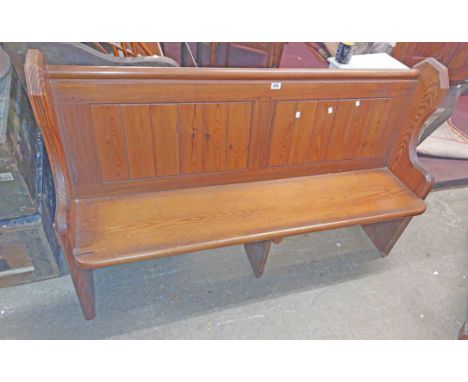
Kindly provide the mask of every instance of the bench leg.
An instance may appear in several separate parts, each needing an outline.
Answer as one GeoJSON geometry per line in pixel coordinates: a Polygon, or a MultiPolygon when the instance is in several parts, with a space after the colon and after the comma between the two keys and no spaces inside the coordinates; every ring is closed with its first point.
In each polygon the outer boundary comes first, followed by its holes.
{"type": "Polygon", "coordinates": [[[86,320],[90,320],[94,318],[96,314],[95,309],[95,296],[94,285],[93,270],[86,270],[78,267],[74,261],[69,262],[69,268],[72,279],[79,302],[84,316],[86,320]]]}
{"type": "Polygon", "coordinates": [[[411,218],[401,218],[403,219],[391,220],[391,221],[375,223],[366,225],[361,225],[363,229],[380,252],[383,256],[387,256],[411,220],[411,218]]]}
{"type": "Polygon", "coordinates": [[[268,255],[271,247],[271,240],[267,240],[265,241],[261,241],[252,243],[244,244],[245,251],[246,251],[249,261],[254,271],[256,277],[260,277],[263,273],[268,255]]]}

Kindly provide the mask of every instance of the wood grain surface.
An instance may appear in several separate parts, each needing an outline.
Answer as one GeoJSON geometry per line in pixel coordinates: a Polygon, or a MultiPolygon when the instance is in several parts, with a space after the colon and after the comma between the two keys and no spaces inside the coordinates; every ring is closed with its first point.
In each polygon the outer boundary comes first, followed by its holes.
{"type": "Polygon", "coordinates": [[[375,170],[353,171],[344,173],[244,183],[212,187],[203,187],[181,190],[78,201],[76,205],[76,245],[74,253],[81,267],[94,268],[217,247],[258,241],[303,233],[391,219],[420,214],[425,210],[425,203],[417,198],[387,169],[375,170]]]}
{"type": "Polygon", "coordinates": [[[40,51],[28,51],[25,68],[29,95],[37,122],[43,134],[53,173],[57,199],[56,228],[85,318],[95,317],[94,283],[91,269],[230,245],[244,244],[250,262],[257,276],[263,272],[271,242],[280,242],[282,237],[358,224],[362,226],[381,252],[388,253],[413,216],[425,211],[424,198],[430,190],[431,176],[417,161],[415,146],[423,123],[436,108],[448,85],[447,69],[431,58],[409,70],[317,70],[109,67],[47,66],[40,51]]]}

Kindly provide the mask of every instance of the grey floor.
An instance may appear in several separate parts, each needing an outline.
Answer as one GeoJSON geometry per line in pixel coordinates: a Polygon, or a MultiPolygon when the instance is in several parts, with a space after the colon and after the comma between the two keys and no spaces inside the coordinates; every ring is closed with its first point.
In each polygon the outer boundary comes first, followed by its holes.
{"type": "Polygon", "coordinates": [[[254,277],[242,248],[238,246],[96,271],[97,306],[98,316],[88,323],[82,317],[69,276],[0,290],[0,338],[27,339],[312,339],[454,339],[463,321],[467,318],[468,277],[468,188],[433,192],[428,199],[428,212],[414,219],[388,258],[382,258],[359,227],[310,234],[286,239],[271,251],[264,276],[259,280],[254,277]]]}

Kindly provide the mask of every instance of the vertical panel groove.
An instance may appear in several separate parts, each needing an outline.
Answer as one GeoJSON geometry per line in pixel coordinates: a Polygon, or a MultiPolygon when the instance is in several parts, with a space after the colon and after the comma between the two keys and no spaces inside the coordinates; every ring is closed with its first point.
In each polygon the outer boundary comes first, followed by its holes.
{"type": "Polygon", "coordinates": [[[123,106],[124,105],[120,104],[118,106],[119,108],[120,128],[123,139],[123,150],[124,148],[123,156],[126,160],[125,159],[126,166],[127,178],[130,178],[130,168],[128,158],[128,150],[127,143],[125,135],[124,123],[123,110],[123,106]]]}
{"type": "Polygon", "coordinates": [[[129,175],[125,142],[122,126],[122,118],[120,106],[114,105],[98,105],[91,108],[96,138],[96,143],[99,161],[102,175],[105,181],[124,180],[128,179],[129,175]]]}
{"type": "Polygon", "coordinates": [[[152,142],[154,153],[153,164],[154,162],[155,172],[157,176],[166,176],[180,174],[179,144],[178,121],[178,112],[177,105],[167,104],[151,105],[150,111],[152,130],[152,142]]]}
{"type": "Polygon", "coordinates": [[[288,163],[289,153],[293,137],[295,120],[295,114],[297,106],[297,101],[280,101],[282,102],[277,102],[275,116],[272,128],[272,135],[269,164],[273,166],[280,166],[288,163]]]}
{"type": "Polygon", "coordinates": [[[180,135],[179,140],[179,145],[181,153],[180,157],[181,161],[181,173],[186,174],[203,172],[204,166],[204,157],[203,153],[204,149],[203,138],[203,111],[202,104],[178,104],[178,110],[180,135]]]}
{"type": "Polygon", "coordinates": [[[127,159],[130,176],[135,179],[155,176],[154,158],[150,112],[149,105],[126,105],[122,107],[123,127],[127,151],[127,159]]]}
{"type": "Polygon", "coordinates": [[[71,153],[72,161],[70,165],[74,182],[82,184],[87,184],[100,183],[103,178],[99,164],[98,154],[96,148],[97,144],[95,131],[91,111],[91,107],[87,104],[69,104],[61,106],[58,115],[60,122],[61,130],[65,137],[65,145],[67,150],[71,153]]]}
{"type": "Polygon", "coordinates": [[[348,143],[348,139],[352,139],[352,132],[349,131],[356,106],[354,100],[341,100],[337,102],[336,115],[333,127],[330,132],[329,139],[325,156],[326,160],[339,160],[344,158],[343,154],[345,151],[348,143]]]}
{"type": "Polygon", "coordinates": [[[204,172],[217,172],[225,170],[225,156],[226,148],[225,146],[227,130],[227,103],[211,103],[203,105],[203,135],[204,147],[203,151],[204,157],[204,172]]]}
{"type": "Polygon", "coordinates": [[[373,155],[376,151],[376,145],[378,145],[380,140],[385,130],[387,121],[387,117],[390,110],[391,100],[386,99],[375,101],[373,110],[373,114],[370,122],[367,127],[365,139],[363,143],[363,147],[361,149],[360,156],[368,157],[373,155]]]}
{"type": "Polygon", "coordinates": [[[296,112],[300,112],[300,118],[295,119],[294,128],[294,133],[290,150],[288,164],[296,164],[305,163],[307,160],[308,153],[310,149],[309,140],[310,142],[313,129],[315,116],[318,102],[316,101],[301,101],[297,103],[296,112]]]}
{"type": "Polygon", "coordinates": [[[228,121],[226,139],[226,170],[232,170],[247,168],[248,155],[251,118],[251,110],[252,106],[251,103],[230,103],[228,107],[228,121]]]}

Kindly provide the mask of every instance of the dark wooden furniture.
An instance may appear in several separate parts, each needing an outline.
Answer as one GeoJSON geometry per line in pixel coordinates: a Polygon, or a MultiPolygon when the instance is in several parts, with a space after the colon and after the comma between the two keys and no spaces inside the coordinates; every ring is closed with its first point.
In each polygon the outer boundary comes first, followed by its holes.
{"type": "Polygon", "coordinates": [[[409,66],[412,66],[428,57],[432,57],[436,59],[448,68],[450,85],[468,81],[468,42],[411,42],[401,43],[397,43],[392,51],[392,56],[409,66]]]}
{"type": "Polygon", "coordinates": [[[166,42],[161,44],[162,48],[166,55],[175,59],[182,67],[211,67],[254,68],[275,68],[279,67],[285,43],[281,42],[193,42],[189,43],[185,42],[177,43],[166,42]]]}
{"type": "Polygon", "coordinates": [[[210,45],[210,67],[254,67],[277,68],[279,67],[285,42],[279,42],[269,43],[267,42],[212,42],[210,45]]]}
{"type": "Polygon", "coordinates": [[[392,56],[409,66],[411,66],[429,57],[433,57],[443,64],[448,68],[450,88],[440,105],[436,113],[427,121],[420,138],[421,142],[434,132],[435,130],[448,120],[453,113],[458,100],[459,96],[468,92],[468,42],[409,42],[405,43],[397,43],[392,52],[392,56]]]}
{"type": "Polygon", "coordinates": [[[92,45],[99,51],[106,54],[111,52],[114,56],[119,57],[123,56],[126,57],[151,56],[164,56],[161,46],[159,42],[122,42],[118,43],[112,42],[93,42],[92,45]]]}
{"type": "Polygon", "coordinates": [[[24,65],[28,49],[36,49],[40,50],[47,60],[48,64],[61,65],[75,65],[98,66],[139,66],[162,67],[176,67],[179,65],[174,60],[168,57],[139,56],[135,57],[116,57],[111,54],[101,52],[83,43],[43,42],[3,42],[1,44],[10,57],[12,64],[23,83],[25,82],[24,75],[24,65]]]}
{"type": "Polygon", "coordinates": [[[42,42],[6,42],[2,43],[5,50],[13,61],[18,60],[24,64],[26,53],[29,49],[37,49],[41,51],[47,59],[48,64],[63,65],[78,65],[101,66],[139,66],[162,67],[177,67],[178,65],[175,61],[167,57],[159,56],[136,56],[116,57],[111,54],[101,52],[83,43],[42,42]]]}
{"type": "Polygon", "coordinates": [[[57,201],[56,227],[85,318],[91,319],[96,315],[92,269],[242,243],[256,275],[262,275],[271,242],[286,236],[353,225],[361,225],[380,251],[386,256],[412,218],[425,210],[424,199],[431,187],[431,177],[418,163],[414,148],[423,122],[436,108],[448,86],[446,68],[431,58],[411,69],[392,71],[178,68],[55,66],[46,64],[40,51],[30,50],[25,64],[28,91],[38,124],[43,132],[54,174],[57,201]]]}

